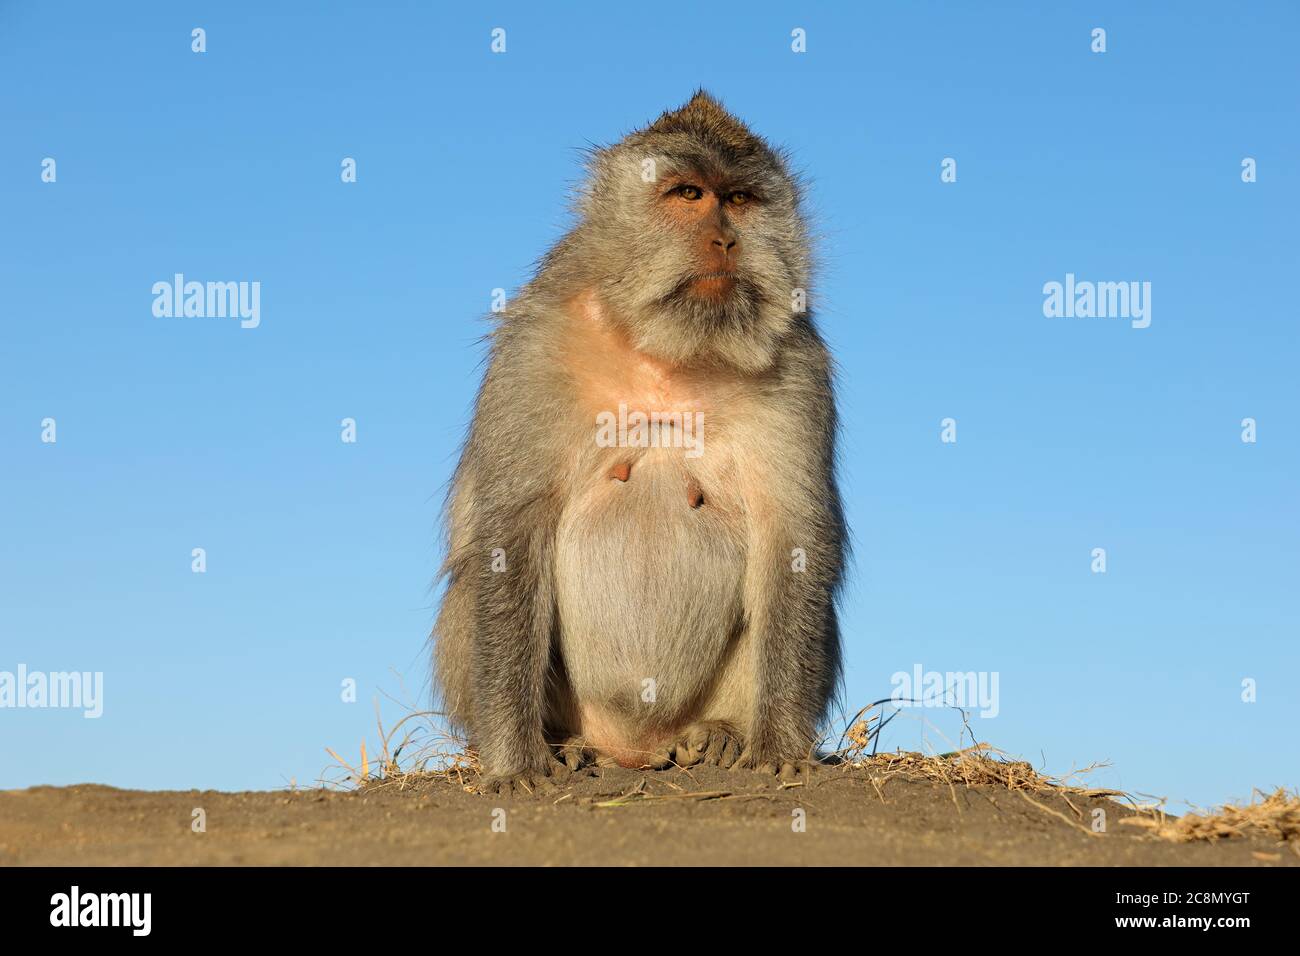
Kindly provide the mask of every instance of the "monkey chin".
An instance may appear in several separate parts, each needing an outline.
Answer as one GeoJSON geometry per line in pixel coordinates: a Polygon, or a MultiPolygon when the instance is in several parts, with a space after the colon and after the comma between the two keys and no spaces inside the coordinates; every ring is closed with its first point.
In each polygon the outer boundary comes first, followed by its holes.
{"type": "Polygon", "coordinates": [[[735,274],[730,272],[718,272],[695,277],[690,284],[690,290],[693,295],[699,298],[710,301],[722,301],[728,299],[736,289],[737,283],[735,274]]]}

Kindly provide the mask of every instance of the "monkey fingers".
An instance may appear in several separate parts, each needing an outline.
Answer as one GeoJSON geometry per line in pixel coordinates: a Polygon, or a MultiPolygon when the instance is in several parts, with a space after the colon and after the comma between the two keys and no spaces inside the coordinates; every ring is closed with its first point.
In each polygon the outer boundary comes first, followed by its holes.
{"type": "Polygon", "coordinates": [[[702,761],[707,765],[715,765],[724,769],[729,769],[741,753],[743,746],[738,736],[725,728],[712,736],[707,750],[702,761]]]}
{"type": "Polygon", "coordinates": [[[706,722],[691,726],[673,749],[674,762],[679,766],[687,767],[699,764],[729,768],[741,751],[741,746],[738,734],[724,723],[706,722]]]}
{"type": "Polygon", "coordinates": [[[556,755],[569,771],[576,771],[591,765],[600,763],[600,755],[598,751],[587,745],[581,737],[570,737],[556,747],[556,755]]]}
{"type": "Polygon", "coordinates": [[[480,781],[479,790],[487,795],[498,795],[506,797],[529,795],[555,788],[544,775],[536,775],[529,773],[515,775],[486,778],[480,781]]]}
{"type": "Polygon", "coordinates": [[[767,776],[776,776],[782,784],[806,783],[811,775],[822,764],[814,759],[780,760],[757,760],[750,751],[745,751],[735,762],[731,769],[736,770],[748,770],[767,776]]]}
{"type": "Polygon", "coordinates": [[[512,774],[496,775],[486,775],[480,780],[479,788],[482,793],[521,797],[540,793],[554,792],[559,784],[566,783],[571,773],[568,767],[553,759],[548,766],[540,770],[530,770],[512,774]]]}
{"type": "Polygon", "coordinates": [[[641,769],[660,770],[676,765],[681,766],[677,754],[679,744],[674,741],[661,746],[642,764],[641,769]]]}

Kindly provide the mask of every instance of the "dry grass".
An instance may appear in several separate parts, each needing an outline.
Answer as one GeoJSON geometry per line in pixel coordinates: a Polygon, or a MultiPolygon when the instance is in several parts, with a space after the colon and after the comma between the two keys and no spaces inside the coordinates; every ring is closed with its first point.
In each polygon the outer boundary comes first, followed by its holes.
{"type": "Polygon", "coordinates": [[[938,755],[903,752],[865,754],[871,739],[865,728],[854,726],[845,734],[851,743],[849,750],[841,756],[843,766],[865,772],[883,801],[883,787],[892,778],[932,781],[948,788],[958,815],[963,813],[956,788],[995,787],[1014,792],[1037,810],[1056,818],[1091,837],[1099,837],[1105,834],[1083,824],[1084,814],[1070,798],[1130,798],[1121,791],[1085,786],[1070,781],[1102,766],[1094,765],[1060,779],[1039,773],[1028,762],[1011,759],[1002,752],[985,743],[938,755]],[[1058,799],[1072,812],[1073,817],[1029,795],[1058,799]]]}
{"type": "MultiPolygon", "coordinates": [[[[1082,786],[1070,781],[1097,768],[1097,764],[1060,779],[1041,774],[1027,762],[1014,760],[985,743],[938,755],[903,752],[868,754],[878,734],[877,725],[859,712],[839,738],[846,745],[828,755],[829,762],[843,769],[866,770],[877,789],[888,779],[899,776],[936,781],[951,787],[995,786],[1027,794],[1047,794],[1063,796],[1098,797],[1127,796],[1119,791],[1082,786]]],[[[326,749],[344,775],[324,782],[335,786],[408,789],[433,780],[445,780],[474,793],[481,771],[476,752],[467,749],[463,740],[445,730],[439,712],[410,710],[392,729],[385,732],[376,707],[381,753],[372,769],[364,741],[356,764],[343,760],[333,749],[326,749]],[[400,744],[392,745],[399,731],[403,732],[400,744]]],[[[1034,804],[1049,813],[1060,815],[1057,811],[1034,804]]]]}
{"type": "Polygon", "coordinates": [[[443,714],[433,711],[422,711],[403,705],[407,712],[391,729],[385,731],[376,700],[376,722],[380,744],[376,762],[372,765],[365,742],[361,742],[359,759],[354,763],[345,760],[332,748],[324,748],[336,763],[325,771],[318,782],[323,786],[341,789],[363,788],[367,789],[392,788],[406,790],[432,779],[455,781],[466,790],[472,790],[480,771],[477,755],[468,749],[464,740],[446,729],[443,714]]]}
{"type": "MultiPolygon", "coordinates": [[[[839,736],[839,748],[827,754],[828,770],[862,774],[883,800],[883,788],[892,778],[929,781],[948,787],[959,815],[962,811],[956,788],[992,787],[1015,793],[1040,812],[1054,817],[1092,837],[1104,836],[1084,824],[1085,815],[1072,799],[1119,799],[1138,812],[1123,816],[1118,822],[1143,828],[1156,838],[1178,842],[1213,841],[1251,835],[1269,837],[1300,855],[1300,795],[1280,789],[1268,795],[1257,791],[1250,805],[1224,805],[1212,813],[1173,817],[1148,803],[1142,804],[1123,791],[1087,786],[1079,779],[1105,764],[1095,764],[1059,778],[1041,773],[1026,761],[1016,760],[984,742],[934,755],[911,752],[876,752],[881,731],[889,721],[882,712],[868,714],[877,704],[857,712],[839,736]]],[[[337,764],[332,779],[321,778],[322,785],[350,789],[414,789],[435,782],[448,782],[467,792],[478,792],[481,769],[476,753],[466,748],[464,740],[445,730],[443,714],[406,708],[408,712],[391,730],[385,730],[375,706],[380,745],[372,760],[363,741],[359,759],[352,764],[327,747],[337,764]]],[[[732,791],[691,791],[671,785],[679,793],[653,794],[646,790],[644,779],[636,790],[596,805],[609,807],[669,799],[701,801],[733,797],[732,791]]]]}
{"type": "Polygon", "coordinates": [[[1157,837],[1175,842],[1214,841],[1256,834],[1274,839],[1300,856],[1300,794],[1280,788],[1269,795],[1256,790],[1249,805],[1226,804],[1207,814],[1189,813],[1181,817],[1170,817],[1158,810],[1146,815],[1122,819],[1122,823],[1145,828],[1157,837]]]}
{"type": "Polygon", "coordinates": [[[912,752],[897,752],[877,754],[845,762],[851,768],[875,771],[878,780],[900,775],[915,779],[925,779],[946,784],[959,784],[966,787],[990,786],[1031,793],[1066,794],[1088,797],[1126,796],[1122,791],[1084,786],[1070,781],[1103,765],[1095,765],[1076,772],[1067,778],[1058,778],[1040,773],[1027,762],[1012,759],[989,744],[982,743],[958,751],[937,755],[928,755],[912,752]]]}
{"type": "MultiPolygon", "coordinates": [[[[1084,814],[1070,798],[1119,798],[1133,802],[1131,797],[1121,791],[1081,785],[1077,779],[1105,765],[1095,764],[1060,778],[1042,774],[1027,762],[1014,759],[986,743],[974,743],[970,746],[935,755],[912,752],[877,752],[880,734],[892,718],[884,716],[883,706],[889,702],[882,699],[857,712],[839,738],[840,746],[830,757],[853,770],[866,771],[869,779],[883,800],[883,786],[893,777],[933,781],[947,786],[958,814],[963,813],[957,797],[957,787],[997,787],[1016,793],[1033,807],[1093,837],[1104,835],[1083,824],[1084,814]],[[1033,797],[1060,799],[1072,813],[1073,817],[1033,797]],[[868,712],[878,707],[883,708],[873,715],[868,712]]],[[[975,739],[963,710],[954,708],[962,714],[963,734],[975,739]]]]}
{"type": "Polygon", "coordinates": [[[1071,781],[1105,765],[1095,764],[1062,778],[1041,774],[1028,762],[1011,759],[1003,752],[986,743],[978,743],[966,748],[936,755],[925,755],[913,752],[866,753],[875,743],[877,734],[870,719],[863,719],[861,712],[840,738],[848,743],[831,756],[850,767],[875,771],[880,780],[898,775],[966,786],[995,786],[1014,791],[1075,794],[1084,797],[1127,796],[1120,791],[1082,786],[1071,781]]]}

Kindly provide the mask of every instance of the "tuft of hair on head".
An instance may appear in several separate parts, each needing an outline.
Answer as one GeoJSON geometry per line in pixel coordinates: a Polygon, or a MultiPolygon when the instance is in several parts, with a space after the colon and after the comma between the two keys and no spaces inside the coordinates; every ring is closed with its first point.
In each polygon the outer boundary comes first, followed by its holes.
{"type": "Polygon", "coordinates": [[[770,147],[722,105],[721,101],[700,87],[685,105],[665,112],[645,129],[645,133],[684,133],[713,143],[734,154],[760,153],[771,154],[770,147]]]}

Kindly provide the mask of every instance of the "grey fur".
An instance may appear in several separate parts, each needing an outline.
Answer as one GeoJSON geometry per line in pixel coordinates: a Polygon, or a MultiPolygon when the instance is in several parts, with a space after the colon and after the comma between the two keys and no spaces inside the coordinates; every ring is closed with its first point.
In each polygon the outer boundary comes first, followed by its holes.
{"type": "MultiPolygon", "coordinates": [[[[769,769],[808,757],[840,677],[841,649],[835,609],[847,538],[834,474],[836,421],[831,361],[808,313],[791,310],[791,291],[808,289],[810,251],[797,185],[781,156],[701,91],[688,104],[593,155],[573,230],[551,250],[495,328],[472,426],[448,496],[446,588],[435,629],[435,674],[443,711],[471,740],[491,781],[538,780],[560,769],[551,749],[578,736],[598,751],[618,739],[627,752],[660,749],[706,721],[729,727],[745,750],[735,765],[769,769]],[[593,441],[593,421],[584,410],[584,357],[574,353],[575,304],[587,296],[606,331],[671,371],[662,377],[681,394],[707,396],[710,445],[698,464],[664,452],[631,451],[631,480],[611,485],[606,477],[612,455],[593,441]],[[690,245],[656,210],[664,180],[687,169],[752,192],[759,199],[736,230],[741,248],[734,293],[719,302],[690,296],[686,280],[695,268],[690,245]],[[688,508],[681,481],[698,482],[705,504],[688,508]],[[792,570],[794,548],[806,552],[806,571],[792,570]],[[654,160],[656,182],[641,178],[646,159],[654,160]],[[645,700],[647,678],[654,682],[654,701],[645,700]]],[[[589,362],[598,382],[602,358],[589,362]]]]}

